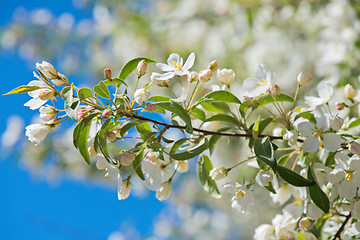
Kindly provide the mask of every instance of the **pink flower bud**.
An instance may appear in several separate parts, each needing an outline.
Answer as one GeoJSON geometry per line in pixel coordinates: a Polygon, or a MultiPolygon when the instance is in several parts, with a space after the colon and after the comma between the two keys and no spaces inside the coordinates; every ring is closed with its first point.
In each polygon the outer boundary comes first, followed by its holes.
{"type": "Polygon", "coordinates": [[[199,74],[199,80],[203,82],[206,82],[210,80],[212,76],[212,71],[209,69],[208,69],[201,71],[199,74]]]}
{"type": "Polygon", "coordinates": [[[95,150],[94,144],[92,144],[88,149],[89,155],[92,157],[96,155],[97,155],[98,152],[95,150]]]}
{"type": "Polygon", "coordinates": [[[77,115],[79,121],[84,118],[87,114],[87,110],[85,109],[79,109],[77,115]]]}
{"type": "Polygon", "coordinates": [[[336,109],[340,111],[341,110],[342,110],[346,107],[345,103],[339,102],[337,102],[336,105],[336,109]]]}
{"type": "Polygon", "coordinates": [[[217,71],[218,69],[218,61],[216,60],[214,60],[210,63],[208,68],[212,71],[217,71]]]}
{"type": "Polygon", "coordinates": [[[154,112],[157,108],[157,106],[155,104],[149,103],[146,105],[146,110],[149,112],[154,112]]]}
{"type": "Polygon", "coordinates": [[[110,117],[112,113],[112,111],[108,109],[104,110],[102,114],[102,118],[104,118],[105,119],[110,117]]]}
{"type": "Polygon", "coordinates": [[[109,141],[114,142],[117,140],[117,137],[115,132],[111,131],[110,131],[106,133],[106,136],[109,141]]]}
{"type": "Polygon", "coordinates": [[[135,154],[128,152],[124,152],[126,153],[121,154],[120,159],[119,159],[121,164],[125,166],[127,166],[131,164],[135,159],[135,154]]]}
{"type": "Polygon", "coordinates": [[[352,99],[357,95],[357,91],[354,89],[352,85],[348,84],[344,87],[344,93],[346,98],[351,99],[352,99]]]}
{"type": "Polygon", "coordinates": [[[55,92],[53,90],[49,89],[44,89],[40,91],[39,97],[40,99],[45,101],[51,99],[55,96],[55,92]]]}
{"type": "Polygon", "coordinates": [[[57,86],[69,86],[71,85],[68,80],[66,76],[61,73],[58,73],[58,78],[52,79],[51,80],[52,83],[57,86]]]}
{"type": "Polygon", "coordinates": [[[110,69],[109,68],[105,68],[107,69],[104,69],[104,77],[107,79],[112,79],[112,73],[110,69]]]}
{"type": "Polygon", "coordinates": [[[145,60],[143,60],[139,62],[135,70],[136,74],[137,72],[138,77],[139,77],[143,76],[146,72],[147,68],[147,62],[146,64],[145,60]]]}
{"type": "Polygon", "coordinates": [[[349,151],[352,153],[357,155],[360,156],[360,144],[356,142],[352,142],[349,147],[349,151]]]}
{"type": "Polygon", "coordinates": [[[305,229],[309,229],[311,227],[312,223],[312,221],[307,217],[303,217],[299,222],[299,227],[305,229]]]}
{"type": "Polygon", "coordinates": [[[202,93],[203,96],[211,92],[211,89],[207,88],[204,88],[201,93],[202,93]]]}
{"type": "Polygon", "coordinates": [[[188,81],[191,82],[197,81],[199,80],[198,76],[199,78],[199,73],[198,73],[194,71],[193,71],[189,74],[188,75],[188,81]]]}
{"type": "Polygon", "coordinates": [[[279,97],[281,92],[280,87],[277,85],[271,85],[269,91],[270,89],[270,94],[274,97],[279,97]]]}

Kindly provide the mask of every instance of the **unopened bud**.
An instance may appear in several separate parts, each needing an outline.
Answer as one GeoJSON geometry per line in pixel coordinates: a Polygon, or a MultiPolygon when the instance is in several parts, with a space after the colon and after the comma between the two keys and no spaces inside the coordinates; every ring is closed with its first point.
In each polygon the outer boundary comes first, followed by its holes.
{"type": "Polygon", "coordinates": [[[297,81],[300,86],[305,85],[311,82],[312,80],[312,74],[309,72],[307,72],[303,71],[299,73],[297,77],[297,81]]]}
{"type": "Polygon", "coordinates": [[[220,180],[226,177],[228,173],[229,170],[223,167],[219,167],[221,168],[214,168],[209,172],[209,176],[214,180],[220,180]]]}
{"type": "Polygon", "coordinates": [[[48,106],[43,106],[39,109],[40,113],[40,118],[44,121],[49,121],[54,118],[54,117],[59,110],[58,110],[51,106],[47,105],[48,106]]]}
{"type": "Polygon", "coordinates": [[[218,69],[218,61],[216,60],[214,60],[210,63],[208,68],[212,71],[217,71],[218,69]]]}
{"type": "Polygon", "coordinates": [[[92,144],[88,149],[89,155],[92,157],[96,155],[97,155],[98,152],[95,150],[94,144],[92,144]]]}
{"type": "Polygon", "coordinates": [[[212,71],[209,69],[208,69],[201,71],[199,74],[199,80],[203,82],[206,82],[210,80],[212,76],[212,71]]]}
{"type": "Polygon", "coordinates": [[[356,142],[352,142],[349,147],[349,151],[352,153],[357,155],[360,156],[360,144],[356,142]]]}
{"type": "Polygon", "coordinates": [[[271,85],[269,91],[270,89],[270,94],[274,97],[279,97],[281,92],[280,87],[277,85],[271,85]]]}
{"type": "Polygon", "coordinates": [[[154,112],[157,108],[157,106],[155,104],[149,103],[146,105],[146,110],[149,112],[154,112]]]}
{"type": "Polygon", "coordinates": [[[188,161],[184,160],[186,161],[176,161],[175,163],[175,167],[174,165],[175,170],[179,171],[177,172],[183,173],[187,172],[189,168],[188,163],[188,161]]]}
{"type": "Polygon", "coordinates": [[[337,131],[342,127],[344,120],[340,117],[337,115],[332,115],[332,117],[331,115],[329,119],[330,125],[330,126],[333,130],[337,131]]]}
{"type": "Polygon", "coordinates": [[[220,82],[228,86],[229,86],[232,81],[234,80],[235,76],[235,74],[233,70],[232,69],[228,69],[224,68],[225,69],[219,70],[217,72],[217,77],[220,82]]]}
{"type": "Polygon", "coordinates": [[[156,198],[161,201],[166,200],[170,197],[171,193],[171,180],[168,181],[164,182],[160,185],[160,186],[158,190],[156,192],[156,198]]]}
{"type": "Polygon", "coordinates": [[[192,71],[192,72],[188,74],[188,81],[191,82],[195,82],[199,80],[199,73],[198,73],[194,71],[192,71]]]}
{"type": "Polygon", "coordinates": [[[137,72],[138,77],[139,77],[143,76],[146,72],[147,68],[147,62],[146,64],[145,60],[143,60],[139,62],[135,70],[136,74],[137,72]]]}
{"type": "Polygon", "coordinates": [[[311,227],[312,223],[311,219],[310,219],[307,217],[303,217],[299,222],[299,227],[305,229],[309,229],[311,227]]]}
{"type": "Polygon", "coordinates": [[[346,107],[345,103],[339,102],[337,102],[336,105],[336,109],[340,111],[341,110],[342,110],[346,107]]]}
{"type": "Polygon", "coordinates": [[[115,132],[111,131],[110,131],[106,133],[106,136],[109,141],[114,142],[117,140],[117,137],[115,132]]]}
{"type": "Polygon", "coordinates": [[[105,119],[110,117],[112,113],[112,111],[108,109],[104,110],[101,117],[105,119]]]}
{"type": "Polygon", "coordinates": [[[344,93],[346,98],[351,99],[352,99],[357,95],[357,91],[355,90],[351,84],[347,84],[344,88],[344,93]]]}
{"type": "Polygon", "coordinates": [[[51,99],[55,96],[55,92],[52,90],[48,89],[44,89],[40,91],[39,97],[40,99],[45,101],[51,99]]]}
{"type": "Polygon", "coordinates": [[[125,166],[129,166],[135,159],[135,154],[128,152],[126,152],[122,154],[121,155],[119,160],[121,164],[125,166]]]}
{"type": "Polygon", "coordinates": [[[69,86],[71,85],[68,80],[66,76],[64,74],[60,73],[58,73],[58,78],[52,79],[51,80],[52,83],[57,86],[69,86]]]}
{"type": "Polygon", "coordinates": [[[110,80],[111,78],[112,80],[112,73],[110,69],[109,68],[105,68],[107,69],[104,69],[104,76],[105,78],[110,80]]]}
{"type": "Polygon", "coordinates": [[[201,93],[203,94],[201,95],[205,95],[211,92],[211,89],[207,88],[204,88],[201,93]]]}

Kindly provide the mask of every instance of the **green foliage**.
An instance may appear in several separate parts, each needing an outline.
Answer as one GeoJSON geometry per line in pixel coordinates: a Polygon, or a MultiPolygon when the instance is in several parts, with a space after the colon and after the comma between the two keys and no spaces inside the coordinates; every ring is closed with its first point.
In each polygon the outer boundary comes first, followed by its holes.
{"type": "Polygon", "coordinates": [[[62,89],[61,95],[65,102],[64,105],[65,110],[69,117],[75,121],[79,120],[77,115],[78,113],[78,108],[80,104],[80,102],[78,98],[74,96],[73,95],[73,85],[66,87],[62,89]]]}
{"type": "Polygon", "coordinates": [[[100,81],[98,85],[94,86],[94,88],[93,88],[95,93],[100,96],[107,99],[111,99],[111,96],[107,86],[104,82],[105,81],[100,81]]]}
{"type": "Polygon", "coordinates": [[[277,165],[277,173],[287,182],[295,186],[301,187],[314,185],[316,183],[313,181],[311,181],[303,177],[297,173],[287,168],[280,165],[277,165]]]}
{"type": "Polygon", "coordinates": [[[39,86],[29,86],[25,85],[27,86],[20,86],[12,90],[7,93],[3,94],[4,95],[16,94],[23,93],[31,92],[42,88],[38,87],[39,86]]]}
{"type": "Polygon", "coordinates": [[[268,137],[264,138],[259,138],[255,140],[254,145],[254,152],[257,158],[257,159],[271,167],[274,171],[275,173],[277,170],[277,163],[275,159],[274,158],[274,154],[273,147],[268,137]]]}
{"type": "Polygon", "coordinates": [[[326,213],[329,213],[330,206],[330,202],[328,197],[322,190],[318,184],[316,180],[315,175],[313,172],[312,166],[309,166],[307,175],[308,179],[315,182],[315,184],[311,186],[308,187],[311,199],[316,205],[326,213]]]}
{"type": "Polygon", "coordinates": [[[170,157],[176,160],[187,160],[196,157],[208,148],[208,142],[207,138],[203,138],[197,146],[190,149],[186,151],[179,153],[172,153],[171,152],[170,157]]]}
{"type": "Polygon", "coordinates": [[[190,133],[192,133],[193,132],[192,123],[189,115],[184,109],[182,106],[175,102],[171,102],[158,102],[155,104],[173,113],[178,116],[185,122],[186,126],[186,130],[190,133]]]}
{"type": "Polygon", "coordinates": [[[131,60],[125,64],[125,65],[122,69],[119,75],[119,79],[124,80],[128,77],[129,74],[135,70],[137,66],[140,61],[145,60],[146,63],[153,63],[157,62],[153,60],[148,58],[140,57],[131,60]]]}
{"type": "Polygon", "coordinates": [[[203,154],[199,157],[197,164],[197,175],[201,184],[206,192],[217,198],[221,198],[221,196],[219,190],[215,181],[210,178],[209,174],[210,172],[213,168],[212,164],[208,156],[207,156],[203,154]]]}

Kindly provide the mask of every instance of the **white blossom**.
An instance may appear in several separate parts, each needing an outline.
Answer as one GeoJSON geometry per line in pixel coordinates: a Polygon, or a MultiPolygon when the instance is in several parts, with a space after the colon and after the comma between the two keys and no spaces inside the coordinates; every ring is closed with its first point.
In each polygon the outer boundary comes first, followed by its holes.
{"type": "Polygon", "coordinates": [[[232,81],[234,80],[235,76],[235,74],[233,70],[232,69],[228,69],[224,68],[225,69],[218,69],[217,72],[217,77],[220,82],[228,86],[229,86],[232,81]]]}
{"type": "Polygon", "coordinates": [[[229,170],[224,168],[225,167],[221,167],[219,168],[214,168],[210,171],[209,176],[214,180],[220,180],[226,177],[228,173],[229,170]]]}
{"type": "Polygon", "coordinates": [[[189,69],[193,66],[195,58],[195,54],[191,53],[185,63],[186,64],[183,64],[183,60],[178,54],[174,53],[171,53],[167,61],[167,64],[161,63],[157,63],[156,65],[161,71],[165,72],[165,73],[157,75],[153,75],[156,80],[167,80],[172,78],[176,75],[182,76],[184,75],[188,75],[189,73],[189,69]]]}
{"type": "Polygon", "coordinates": [[[244,95],[250,97],[255,97],[260,95],[266,92],[270,87],[270,86],[274,84],[275,78],[275,73],[269,71],[266,65],[262,64],[259,64],[254,67],[254,70],[256,78],[248,78],[244,81],[243,86],[246,92],[245,91],[244,95]]]}
{"type": "Polygon", "coordinates": [[[35,142],[36,144],[37,145],[44,141],[44,140],[51,131],[52,129],[52,125],[50,124],[43,123],[39,123],[37,124],[32,124],[26,127],[26,135],[31,142],[35,142]]]}
{"type": "Polygon", "coordinates": [[[45,61],[42,61],[42,63],[36,63],[36,67],[46,78],[50,80],[53,79],[57,79],[58,77],[58,73],[56,69],[55,69],[53,65],[45,61]]]}
{"type": "Polygon", "coordinates": [[[28,106],[32,110],[40,108],[43,104],[45,104],[48,100],[53,98],[55,94],[53,90],[48,87],[44,82],[36,80],[32,80],[28,85],[29,86],[36,86],[41,88],[28,93],[30,97],[34,98],[30,100],[24,104],[24,106],[28,106]]]}
{"type": "Polygon", "coordinates": [[[237,182],[231,182],[233,183],[228,183],[223,185],[224,189],[233,194],[234,194],[231,200],[231,207],[239,212],[244,213],[248,211],[253,212],[257,212],[257,208],[255,199],[250,190],[246,188],[246,186],[237,182]]]}
{"type": "Polygon", "coordinates": [[[171,191],[171,182],[170,180],[161,184],[159,188],[156,192],[156,198],[160,201],[166,200],[170,197],[171,191]]]}
{"type": "Polygon", "coordinates": [[[40,118],[44,121],[49,121],[53,119],[57,112],[57,111],[54,107],[47,105],[48,106],[43,106],[39,109],[40,113],[40,118]]]}
{"type": "Polygon", "coordinates": [[[150,91],[149,93],[146,89],[142,88],[137,90],[136,90],[134,94],[134,98],[137,104],[141,105],[145,102],[150,98],[150,91]]]}

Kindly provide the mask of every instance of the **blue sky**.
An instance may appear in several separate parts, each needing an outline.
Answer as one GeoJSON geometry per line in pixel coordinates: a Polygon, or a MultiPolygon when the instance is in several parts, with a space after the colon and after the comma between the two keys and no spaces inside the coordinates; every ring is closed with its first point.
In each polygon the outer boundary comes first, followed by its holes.
{"type": "MultiPolygon", "coordinates": [[[[121,201],[117,200],[116,188],[104,188],[98,183],[86,183],[64,178],[57,187],[51,185],[46,182],[37,180],[26,171],[19,167],[11,155],[0,162],[0,239],[50,239],[54,240],[71,239],[106,239],[111,232],[122,229],[121,224],[125,222],[130,226],[136,228],[143,233],[150,233],[153,219],[157,216],[163,205],[151,194],[148,198],[140,199],[130,196],[129,200],[121,201]]],[[[1,87],[1,95],[20,85],[25,85],[33,79],[32,72],[35,66],[35,62],[30,65],[22,60],[17,55],[7,52],[0,52],[0,67],[2,74],[1,87]]],[[[77,18],[92,16],[90,12],[84,12],[73,7],[70,0],[54,1],[25,1],[13,0],[11,1],[3,1],[0,11],[0,25],[3,26],[11,22],[12,14],[16,7],[22,6],[29,10],[41,7],[45,7],[51,10],[57,16],[64,12],[70,12],[77,18]]],[[[2,112],[0,120],[0,132],[5,131],[7,115],[20,114],[28,125],[34,112],[22,105],[30,99],[27,94],[11,96],[1,96],[0,101],[2,108],[2,112]]]]}

